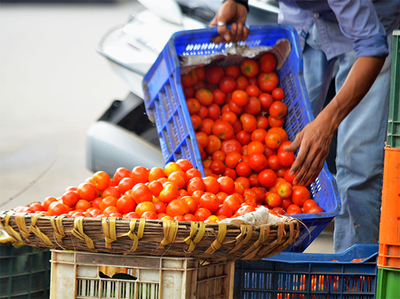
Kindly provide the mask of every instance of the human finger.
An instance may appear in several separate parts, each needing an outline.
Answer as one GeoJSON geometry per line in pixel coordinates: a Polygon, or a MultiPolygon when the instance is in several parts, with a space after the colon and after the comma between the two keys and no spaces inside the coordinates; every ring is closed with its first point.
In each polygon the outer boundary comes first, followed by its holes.
{"type": "Polygon", "coordinates": [[[249,34],[249,30],[248,28],[244,26],[243,29],[243,35],[242,39],[243,41],[246,40],[249,34]]]}
{"type": "Polygon", "coordinates": [[[230,31],[231,35],[231,40],[229,41],[236,42],[237,40],[237,31],[238,25],[237,23],[233,23],[232,22],[230,31]]]}
{"type": "Polygon", "coordinates": [[[238,23],[237,26],[236,40],[235,40],[236,42],[239,41],[243,40],[243,27],[244,27],[242,23],[238,23]]]}
{"type": "Polygon", "coordinates": [[[294,152],[300,147],[301,139],[302,141],[302,132],[300,132],[300,133],[296,135],[295,140],[288,145],[284,147],[284,149],[285,151],[294,152]]]}

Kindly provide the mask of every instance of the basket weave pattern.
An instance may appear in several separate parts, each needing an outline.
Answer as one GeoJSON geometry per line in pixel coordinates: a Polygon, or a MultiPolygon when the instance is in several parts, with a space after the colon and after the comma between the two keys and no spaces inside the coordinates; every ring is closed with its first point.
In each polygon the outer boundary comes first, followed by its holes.
{"type": "Polygon", "coordinates": [[[299,236],[299,220],[285,216],[280,224],[265,224],[258,226],[220,223],[214,224],[208,224],[201,222],[186,222],[137,219],[124,219],[112,217],[105,218],[49,216],[34,214],[17,213],[10,211],[0,213],[0,225],[11,236],[19,241],[31,246],[47,248],[116,254],[185,257],[192,257],[212,261],[245,260],[254,260],[274,255],[282,251],[292,243],[299,236]]]}

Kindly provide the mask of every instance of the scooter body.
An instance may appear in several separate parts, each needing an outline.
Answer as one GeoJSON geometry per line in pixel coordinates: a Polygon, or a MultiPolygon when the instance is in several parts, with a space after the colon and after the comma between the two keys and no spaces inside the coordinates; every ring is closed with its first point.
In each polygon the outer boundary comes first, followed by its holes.
{"type": "MultiPolygon", "coordinates": [[[[147,119],[143,101],[142,81],[144,76],[153,64],[173,33],[178,31],[205,28],[214,17],[221,4],[221,0],[196,0],[192,1],[176,0],[138,0],[146,9],[135,15],[131,15],[126,23],[111,29],[98,44],[97,51],[109,61],[114,77],[128,87],[130,92],[124,100],[115,100],[103,115],[89,129],[87,133],[87,168],[94,172],[101,170],[113,174],[118,167],[125,167],[129,169],[139,165],[149,168],[156,167],[163,167],[164,161],[160,148],[156,126],[147,119]]],[[[278,7],[276,2],[272,0],[249,0],[250,9],[247,22],[251,25],[277,22],[278,7]]]]}

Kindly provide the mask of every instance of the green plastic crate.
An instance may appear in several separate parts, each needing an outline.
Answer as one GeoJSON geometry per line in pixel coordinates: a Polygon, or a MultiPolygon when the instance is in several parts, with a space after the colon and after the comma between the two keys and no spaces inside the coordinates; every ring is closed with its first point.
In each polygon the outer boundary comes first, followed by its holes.
{"type": "Polygon", "coordinates": [[[378,267],[378,277],[377,288],[376,299],[396,299],[400,298],[400,269],[378,267]]]}
{"type": "Polygon", "coordinates": [[[0,244],[0,299],[42,299],[49,298],[50,284],[50,272],[51,266],[50,261],[51,253],[49,249],[44,250],[28,246],[23,246],[19,248],[16,248],[11,245],[4,245],[0,244]]]}
{"type": "Polygon", "coordinates": [[[393,44],[392,59],[391,82],[390,100],[389,113],[388,125],[387,138],[387,146],[396,148],[400,148],[400,30],[393,30],[393,44]]]}

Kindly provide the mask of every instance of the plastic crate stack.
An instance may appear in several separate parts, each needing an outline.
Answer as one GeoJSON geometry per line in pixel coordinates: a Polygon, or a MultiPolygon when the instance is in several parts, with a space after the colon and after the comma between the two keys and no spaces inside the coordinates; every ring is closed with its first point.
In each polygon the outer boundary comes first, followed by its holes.
{"type": "Polygon", "coordinates": [[[387,299],[394,298],[399,298],[400,294],[400,192],[400,83],[400,30],[393,31],[393,48],[390,101],[388,126],[387,141],[387,145],[385,148],[385,155],[383,181],[382,203],[379,241],[380,239],[378,262],[378,277],[377,298],[387,299]]]}
{"type": "Polygon", "coordinates": [[[377,268],[376,263],[378,252],[378,245],[369,244],[365,245],[357,244],[340,254],[289,253],[285,252],[270,258],[263,259],[259,261],[237,261],[235,265],[235,275],[234,298],[241,299],[341,299],[345,298],[360,299],[375,299],[377,280],[377,268]]]}

